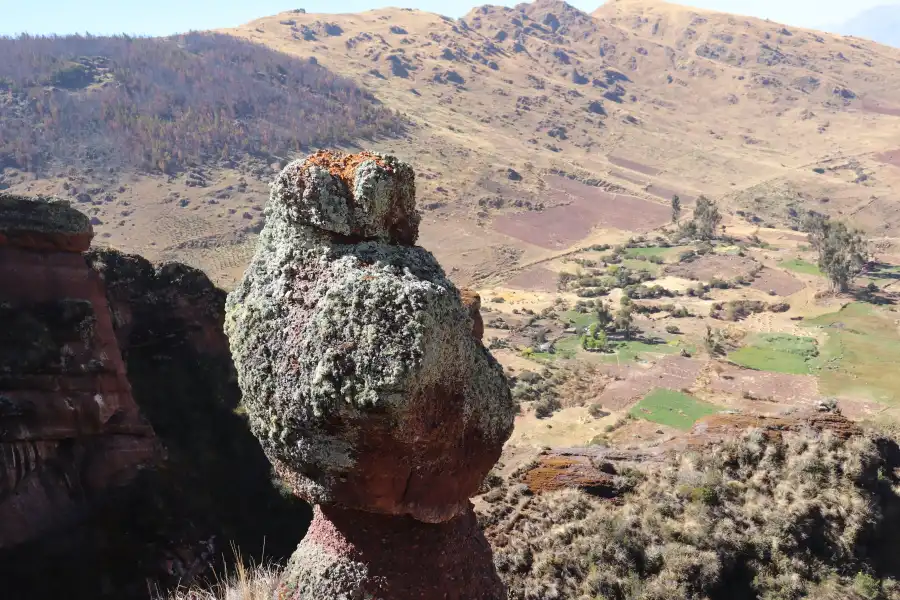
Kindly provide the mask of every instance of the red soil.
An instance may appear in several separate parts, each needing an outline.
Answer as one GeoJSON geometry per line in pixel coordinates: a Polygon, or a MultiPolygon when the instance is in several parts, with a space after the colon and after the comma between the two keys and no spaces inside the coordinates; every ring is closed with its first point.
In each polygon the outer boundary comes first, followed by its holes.
{"type": "Polygon", "coordinates": [[[670,220],[670,210],[668,206],[641,198],[608,192],[596,187],[565,178],[555,176],[546,178],[551,187],[550,193],[553,206],[545,210],[501,215],[493,220],[494,230],[531,244],[550,249],[565,249],[586,237],[597,226],[644,233],[663,225],[670,220]]]}

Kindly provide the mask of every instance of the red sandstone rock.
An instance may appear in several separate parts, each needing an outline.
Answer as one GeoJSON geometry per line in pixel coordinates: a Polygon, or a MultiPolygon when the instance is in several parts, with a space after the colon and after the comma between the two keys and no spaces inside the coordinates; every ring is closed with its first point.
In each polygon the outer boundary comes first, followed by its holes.
{"type": "Polygon", "coordinates": [[[280,590],[282,600],[306,600],[310,598],[371,598],[381,600],[500,600],[506,597],[505,588],[493,568],[491,548],[480,529],[471,508],[462,515],[442,524],[425,524],[408,517],[391,517],[332,507],[317,507],[309,531],[286,569],[286,576],[280,590]]]}
{"type": "Polygon", "coordinates": [[[430,253],[415,245],[418,227],[413,169],[393,157],[370,154],[319,153],[287,166],[273,183],[266,221],[255,256],[242,281],[228,297],[225,323],[250,425],[280,477],[298,496],[319,505],[312,528],[293,556],[282,591],[295,600],[376,599],[499,599],[505,597],[487,545],[475,522],[469,498],[476,494],[511,432],[516,409],[502,368],[483,346],[479,296],[471,292],[459,292],[430,253]]]}
{"type": "Polygon", "coordinates": [[[91,233],[88,219],[70,207],[0,195],[0,433],[0,549],[35,539],[54,528],[80,520],[94,501],[112,487],[126,484],[144,464],[153,461],[159,451],[150,425],[142,419],[134,401],[113,328],[105,293],[98,275],[88,268],[80,252],[89,244],[91,233]]]}

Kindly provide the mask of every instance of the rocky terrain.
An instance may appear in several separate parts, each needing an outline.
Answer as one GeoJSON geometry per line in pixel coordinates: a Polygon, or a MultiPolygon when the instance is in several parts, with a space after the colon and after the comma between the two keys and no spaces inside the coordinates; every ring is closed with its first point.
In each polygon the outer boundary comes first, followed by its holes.
{"type": "Polygon", "coordinates": [[[348,77],[378,106],[398,112],[404,128],[295,161],[308,148],[226,164],[195,157],[175,171],[61,169],[47,173],[4,165],[0,187],[69,197],[90,219],[65,210],[75,229],[44,231],[53,219],[0,210],[0,250],[10,282],[41,275],[49,299],[90,306],[104,335],[89,348],[80,336],[84,313],[34,312],[28,286],[2,292],[8,322],[27,312],[49,335],[38,374],[30,353],[6,352],[10,405],[0,410],[4,446],[0,511],[16,520],[15,545],[0,550],[0,562],[17,576],[15,589],[60,596],[74,580],[95,597],[135,594],[148,576],[165,587],[192,579],[233,541],[246,554],[291,562],[185,593],[190,598],[219,597],[254,585],[260,594],[361,590],[403,598],[426,586],[442,594],[495,598],[504,585],[512,598],[899,598],[890,533],[896,516],[900,252],[896,249],[900,51],[861,40],[647,0],[611,1],[589,15],[561,2],[542,0],[512,8],[484,6],[457,20],[419,11],[387,9],[349,16],[285,12],[226,32],[308,65],[348,77]],[[849,285],[835,287],[808,225],[823,214],[864,229],[868,252],[852,261],[849,285]],[[15,399],[48,390],[31,384],[51,378],[53,399],[70,384],[71,351],[83,394],[34,422],[15,399]],[[140,451],[95,455],[73,448],[111,442],[135,444],[140,451]],[[67,577],[42,579],[34,567],[52,560],[69,566],[67,577]],[[116,413],[92,400],[95,386],[114,396],[116,413]],[[116,557],[113,581],[95,571],[110,554],[116,557]],[[35,500],[34,520],[23,519],[22,493],[35,500]],[[395,561],[384,546],[414,549],[395,561]]]}

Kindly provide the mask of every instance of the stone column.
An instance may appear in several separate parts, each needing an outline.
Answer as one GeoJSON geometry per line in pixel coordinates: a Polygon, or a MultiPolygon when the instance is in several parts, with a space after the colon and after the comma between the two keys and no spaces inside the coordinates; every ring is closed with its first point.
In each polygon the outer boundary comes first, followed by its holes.
{"type": "Polygon", "coordinates": [[[416,245],[420,217],[416,208],[413,169],[393,157],[364,152],[356,155],[322,152],[288,165],[274,181],[256,254],[242,281],[228,297],[226,327],[252,429],[281,478],[300,496],[316,505],[313,525],[292,558],[282,583],[282,597],[309,600],[380,598],[395,600],[448,598],[505,599],[505,592],[492,564],[491,551],[477,525],[470,500],[497,459],[512,428],[515,409],[502,369],[482,344],[477,295],[462,296],[430,253],[416,245]]]}

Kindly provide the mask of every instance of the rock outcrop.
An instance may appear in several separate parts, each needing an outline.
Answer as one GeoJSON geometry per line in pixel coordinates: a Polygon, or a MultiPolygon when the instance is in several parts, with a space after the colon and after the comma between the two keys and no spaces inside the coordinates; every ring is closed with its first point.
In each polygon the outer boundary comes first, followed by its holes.
{"type": "Polygon", "coordinates": [[[310,506],[282,491],[273,479],[270,464],[237,409],[240,393],[224,330],[225,294],[198,270],[174,262],[157,266],[138,256],[89,247],[93,233],[88,218],[63,202],[0,195],[0,568],[3,599],[34,598],[142,599],[225,568],[231,543],[248,556],[286,559],[312,519],[310,506]]]}
{"type": "Polygon", "coordinates": [[[80,254],[88,248],[93,234],[88,218],[64,203],[0,195],[0,526],[0,551],[34,540],[54,530],[84,519],[106,494],[131,482],[143,466],[152,463],[159,455],[154,432],[138,411],[121,357],[102,283],[80,254]]]}
{"type": "Polygon", "coordinates": [[[250,424],[276,470],[298,496],[318,505],[310,531],[292,558],[281,591],[296,599],[389,598],[396,600],[435,598],[499,599],[505,595],[491,563],[490,550],[476,524],[470,500],[497,459],[512,428],[515,409],[501,368],[480,342],[478,321],[472,317],[474,297],[466,303],[430,253],[415,245],[419,226],[413,169],[393,157],[366,153],[351,155],[322,152],[286,166],[274,183],[255,257],[238,287],[228,296],[226,327],[250,424]]]}

